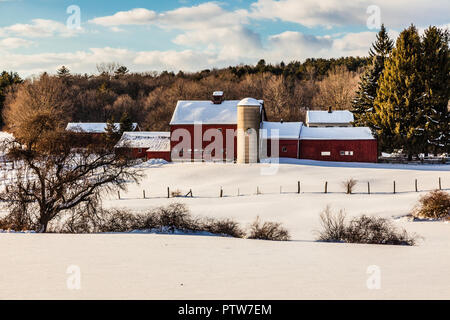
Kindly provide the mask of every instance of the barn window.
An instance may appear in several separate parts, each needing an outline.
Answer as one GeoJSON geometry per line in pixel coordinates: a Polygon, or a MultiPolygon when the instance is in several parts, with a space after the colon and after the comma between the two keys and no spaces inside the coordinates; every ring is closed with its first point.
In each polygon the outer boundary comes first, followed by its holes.
{"type": "Polygon", "coordinates": [[[138,153],[142,153],[142,148],[139,148],[138,151],[138,153]]]}
{"type": "Polygon", "coordinates": [[[321,154],[321,156],[331,156],[331,152],[329,151],[322,151],[321,154]]]}
{"type": "Polygon", "coordinates": [[[340,155],[343,156],[345,155],[345,151],[340,151],[340,155]]]}
{"type": "Polygon", "coordinates": [[[287,147],[283,146],[282,148],[282,152],[287,152],[287,147]]]}

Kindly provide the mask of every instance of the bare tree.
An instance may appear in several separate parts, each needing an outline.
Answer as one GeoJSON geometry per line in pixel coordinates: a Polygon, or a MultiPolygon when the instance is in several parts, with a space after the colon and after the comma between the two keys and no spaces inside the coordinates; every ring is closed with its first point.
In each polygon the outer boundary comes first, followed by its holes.
{"type": "Polygon", "coordinates": [[[329,71],[327,77],[318,83],[319,89],[319,93],[315,95],[314,100],[315,107],[324,108],[331,107],[334,109],[351,109],[351,103],[355,95],[357,88],[359,77],[357,73],[349,71],[345,66],[338,66],[329,71]]]}
{"type": "Polygon", "coordinates": [[[63,213],[80,206],[95,206],[99,201],[103,193],[126,188],[126,181],[138,181],[142,173],[132,167],[133,162],[124,155],[111,153],[108,149],[98,145],[81,149],[73,149],[74,134],[63,132],[59,132],[51,145],[45,152],[26,149],[16,140],[3,147],[8,150],[8,157],[17,163],[10,180],[6,182],[6,188],[0,192],[0,199],[15,218],[24,221],[30,221],[31,226],[36,226],[36,232],[47,232],[49,222],[58,217],[63,213]]]}

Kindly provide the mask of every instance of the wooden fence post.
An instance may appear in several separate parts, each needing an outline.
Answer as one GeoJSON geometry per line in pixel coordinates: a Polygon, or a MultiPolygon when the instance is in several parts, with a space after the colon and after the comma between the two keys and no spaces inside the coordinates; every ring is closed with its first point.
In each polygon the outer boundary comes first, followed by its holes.
{"type": "Polygon", "coordinates": [[[167,187],[167,198],[170,198],[170,189],[171,188],[167,187]]]}
{"type": "Polygon", "coordinates": [[[442,190],[441,185],[441,177],[439,177],[439,190],[442,190]]]}
{"type": "Polygon", "coordinates": [[[370,182],[368,180],[367,186],[368,184],[368,194],[371,194],[370,186],[370,182]]]}
{"type": "Polygon", "coordinates": [[[121,199],[120,195],[120,191],[119,190],[117,191],[118,197],[119,201],[121,199]]]}
{"type": "Polygon", "coordinates": [[[396,191],[396,183],[394,179],[393,184],[393,192],[395,195],[396,191]]]}
{"type": "Polygon", "coordinates": [[[324,193],[327,193],[327,189],[328,183],[326,180],[325,184],[325,188],[324,193]]]}
{"type": "Polygon", "coordinates": [[[418,182],[416,178],[415,181],[415,192],[418,192],[418,182]]]}
{"type": "Polygon", "coordinates": [[[143,190],[143,199],[146,199],[145,190],[143,190]]]}
{"type": "Polygon", "coordinates": [[[224,197],[223,196],[223,190],[221,186],[220,188],[220,198],[224,197]]]}
{"type": "Polygon", "coordinates": [[[300,194],[301,189],[300,188],[300,181],[298,181],[298,189],[297,193],[300,194]]]}

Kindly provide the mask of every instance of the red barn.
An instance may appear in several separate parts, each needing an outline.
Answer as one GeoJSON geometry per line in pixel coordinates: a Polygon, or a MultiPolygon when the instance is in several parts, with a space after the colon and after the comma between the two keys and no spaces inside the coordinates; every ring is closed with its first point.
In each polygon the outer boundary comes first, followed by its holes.
{"type": "Polygon", "coordinates": [[[377,162],[378,156],[377,141],[373,136],[369,128],[365,127],[331,128],[314,128],[303,126],[300,135],[300,159],[306,159],[328,161],[357,162],[377,162]]]}
{"type": "MultiPolygon", "coordinates": [[[[171,140],[170,144],[172,160],[180,161],[185,160],[211,161],[218,160],[235,161],[237,153],[237,139],[236,135],[237,125],[237,106],[240,100],[223,100],[223,92],[215,92],[212,101],[178,101],[177,105],[170,123],[170,128],[171,140]]],[[[261,106],[261,121],[265,119],[263,101],[260,100],[261,106]]]]}

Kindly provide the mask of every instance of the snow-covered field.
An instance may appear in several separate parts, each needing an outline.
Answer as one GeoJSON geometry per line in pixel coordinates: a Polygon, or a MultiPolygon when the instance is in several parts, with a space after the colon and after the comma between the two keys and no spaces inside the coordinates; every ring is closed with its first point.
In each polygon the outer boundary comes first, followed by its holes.
{"type": "Polygon", "coordinates": [[[419,197],[427,191],[437,188],[440,176],[442,188],[450,192],[450,166],[430,165],[342,164],[294,160],[280,165],[275,173],[267,176],[269,164],[246,165],[202,163],[162,164],[156,161],[142,166],[147,176],[139,185],[130,185],[127,193],[122,192],[120,201],[115,193],[105,198],[104,206],[145,210],[177,201],[186,203],[194,215],[233,218],[246,226],[258,216],[265,220],[282,222],[291,232],[293,242],[278,242],[199,236],[139,234],[64,235],[20,234],[0,234],[0,298],[104,298],[171,299],[345,299],[349,298],[364,299],[450,299],[450,224],[442,222],[412,222],[400,217],[409,213],[419,197]],[[392,218],[395,224],[425,238],[413,247],[324,243],[315,242],[314,230],[319,230],[319,213],[328,205],[334,210],[345,209],[349,216],[368,214],[392,218]],[[73,275],[65,273],[70,265],[80,269],[81,290],[69,290],[65,282],[73,275]],[[167,199],[167,187],[187,193],[192,188],[194,198],[167,199]],[[355,194],[347,195],[343,193],[342,181],[350,178],[359,180],[355,194]],[[372,284],[379,280],[379,290],[367,284],[368,279],[372,284]],[[418,179],[419,193],[414,191],[414,179],[418,179]],[[297,194],[297,181],[301,181],[301,194],[297,194]],[[323,194],[325,181],[328,181],[328,194],[323,194]],[[371,195],[367,194],[367,181],[370,181],[371,195]],[[220,187],[224,189],[224,197],[219,199],[220,187]],[[396,180],[396,194],[391,193],[396,180]],[[142,199],[144,189],[148,199],[142,199]],[[262,194],[256,195],[257,187],[262,194]]]}

